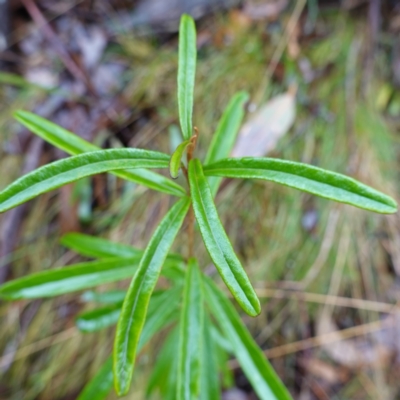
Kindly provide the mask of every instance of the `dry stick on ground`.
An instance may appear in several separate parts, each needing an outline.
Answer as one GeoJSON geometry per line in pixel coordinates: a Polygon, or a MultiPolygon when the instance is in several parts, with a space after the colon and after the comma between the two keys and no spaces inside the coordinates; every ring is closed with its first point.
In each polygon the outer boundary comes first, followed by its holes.
{"type": "Polygon", "coordinates": [[[55,51],[58,55],[70,73],[78,80],[82,81],[86,86],[91,93],[96,96],[96,92],[88,77],[75,62],[71,57],[61,41],[46,20],[35,3],[31,0],[22,0],[24,5],[31,17],[40,28],[47,39],[52,45],[55,51]]]}
{"type": "MultiPolygon", "coordinates": [[[[337,331],[324,334],[307,339],[294,342],[275,347],[264,351],[267,358],[276,358],[308,349],[321,346],[351,338],[364,335],[375,332],[393,325],[393,321],[382,321],[381,320],[337,331]]],[[[234,369],[240,367],[236,359],[229,361],[229,368],[234,369]]]]}
{"type": "MultiPolygon", "coordinates": [[[[11,210],[3,216],[2,227],[0,234],[0,259],[4,261],[6,257],[9,257],[18,241],[18,232],[22,219],[25,210],[27,205],[25,204],[11,210]]],[[[27,156],[22,171],[22,175],[27,173],[38,167],[43,143],[42,138],[34,137],[26,151],[27,156]]],[[[34,111],[45,118],[49,116],[62,105],[65,99],[58,95],[53,95],[34,111]]],[[[18,135],[18,147],[20,151],[25,148],[31,136],[30,132],[24,128],[18,135]]],[[[6,280],[11,261],[7,262],[0,266],[0,284],[6,280]]]]}
{"type": "Polygon", "coordinates": [[[373,311],[392,314],[398,312],[398,310],[395,305],[388,303],[352,298],[306,292],[281,289],[265,289],[263,288],[259,289],[255,288],[257,295],[261,298],[275,298],[284,299],[303,300],[307,302],[324,304],[335,305],[341,307],[346,307],[373,311]]]}
{"type": "MultiPolygon", "coordinates": [[[[0,259],[4,259],[6,257],[12,252],[17,240],[19,228],[22,221],[24,212],[28,204],[24,204],[11,210],[6,215],[5,213],[1,231],[0,259]]],[[[34,137],[28,149],[22,174],[26,174],[38,167],[43,143],[42,138],[34,137]]],[[[9,268],[9,264],[7,263],[0,268],[0,284],[6,280],[9,268]]]]}
{"type": "MultiPolygon", "coordinates": [[[[28,29],[28,32],[24,23],[23,25],[22,23],[21,27],[17,28],[10,32],[8,42],[8,48],[19,43],[22,40],[31,34],[28,29]]],[[[81,3],[86,0],[77,0],[76,3],[72,3],[67,6],[59,13],[52,14],[52,17],[47,19],[45,22],[47,24],[63,15],[81,3]]],[[[13,8],[11,3],[11,9],[13,8]]]]}

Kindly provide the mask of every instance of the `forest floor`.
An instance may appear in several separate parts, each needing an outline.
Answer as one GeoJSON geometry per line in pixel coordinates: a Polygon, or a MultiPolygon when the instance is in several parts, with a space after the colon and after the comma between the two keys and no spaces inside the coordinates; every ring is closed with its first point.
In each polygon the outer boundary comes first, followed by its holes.
{"type": "MultiPolygon", "coordinates": [[[[207,6],[190,8],[193,2],[172,1],[165,11],[160,1],[122,1],[23,0],[10,2],[6,49],[0,55],[0,188],[38,165],[66,156],[23,129],[11,116],[14,110],[23,109],[38,113],[104,148],[122,146],[141,147],[170,152],[176,142],[177,120],[176,81],[177,59],[177,16],[184,11],[193,11],[198,18],[198,65],[195,95],[194,121],[200,132],[199,156],[203,156],[225,106],[236,91],[245,90],[251,94],[245,125],[241,132],[234,152],[245,155],[264,155],[309,163],[346,174],[399,199],[400,67],[400,7],[397,1],[232,1],[204,2],[207,6]],[[220,4],[222,8],[210,10],[209,4],[220,4]]],[[[397,399],[400,395],[400,249],[400,215],[383,216],[338,204],[270,183],[225,181],[217,195],[217,205],[225,228],[261,298],[263,313],[255,319],[243,318],[296,400],[397,399]]],[[[59,238],[67,232],[79,231],[142,247],[146,244],[170,199],[146,188],[99,176],[42,196],[0,217],[0,282],[45,269],[57,267],[83,260],[59,244],[59,238]]],[[[81,334],[75,326],[76,315],[89,307],[79,293],[46,300],[10,302],[0,301],[0,400],[73,400],[109,354],[113,340],[113,327],[94,334],[81,334]]],[[[257,399],[244,376],[231,359],[223,393],[225,400],[257,399]]],[[[129,399],[145,399],[145,383],[157,353],[161,337],[143,354],[129,399]]],[[[206,267],[211,261],[200,243],[195,251],[206,267]]],[[[106,286],[124,288],[129,282],[106,286]]]]}

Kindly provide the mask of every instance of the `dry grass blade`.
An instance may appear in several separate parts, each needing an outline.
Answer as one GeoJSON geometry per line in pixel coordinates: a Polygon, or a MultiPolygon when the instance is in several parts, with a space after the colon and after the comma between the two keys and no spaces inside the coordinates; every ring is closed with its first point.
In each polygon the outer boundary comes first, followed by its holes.
{"type": "MultiPolygon", "coordinates": [[[[267,358],[271,359],[280,357],[308,349],[325,345],[354,337],[366,335],[383,329],[389,327],[393,323],[378,321],[373,322],[345,329],[338,331],[325,334],[294,342],[275,347],[264,351],[267,358]]],[[[231,360],[228,366],[232,369],[240,367],[236,360],[231,360]]]]}
{"type": "Polygon", "coordinates": [[[385,313],[395,313],[398,311],[397,306],[392,304],[381,302],[359,299],[314,293],[281,289],[256,289],[257,295],[261,298],[271,298],[286,299],[303,300],[307,302],[325,304],[333,305],[341,307],[346,307],[358,309],[367,310],[385,313]]]}
{"type": "MultiPolygon", "coordinates": [[[[34,353],[65,341],[75,337],[79,334],[79,331],[74,327],[40,340],[18,349],[16,353],[13,352],[13,361],[24,358],[34,353]]],[[[0,358],[0,369],[9,364],[9,356],[10,355],[6,354],[0,358]]]]}

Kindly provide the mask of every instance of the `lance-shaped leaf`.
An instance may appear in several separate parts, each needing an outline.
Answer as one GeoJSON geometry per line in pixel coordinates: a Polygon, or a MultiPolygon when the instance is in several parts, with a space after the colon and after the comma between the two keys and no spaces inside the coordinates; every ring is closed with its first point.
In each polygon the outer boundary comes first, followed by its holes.
{"type": "Polygon", "coordinates": [[[199,393],[200,377],[200,369],[202,353],[202,341],[204,314],[202,277],[197,262],[194,258],[190,258],[188,262],[183,299],[183,303],[180,320],[180,331],[178,360],[177,389],[177,400],[189,400],[197,398],[199,393]]]}
{"type": "Polygon", "coordinates": [[[185,140],[188,140],[192,135],[192,125],[193,99],[197,51],[196,46],[196,30],[194,21],[189,15],[183,14],[180,21],[179,38],[179,53],[178,76],[177,80],[178,88],[178,100],[179,116],[182,133],[185,140]]]}
{"type": "MultiPolygon", "coordinates": [[[[122,258],[141,257],[143,253],[143,250],[127,245],[111,241],[106,239],[80,233],[72,233],[66,233],[59,242],[68,248],[73,250],[79,254],[90,257],[99,258],[108,258],[115,257],[122,258]]],[[[175,254],[168,254],[167,259],[171,264],[175,263],[178,265],[183,262],[182,256],[175,254]]]]}
{"type": "Polygon", "coordinates": [[[190,161],[188,173],[194,211],[204,243],[214,263],[226,285],[240,305],[249,315],[254,316],[260,313],[260,304],[256,294],[239,260],[236,255],[219,219],[209,186],[203,172],[202,166],[199,160],[194,159],[190,161]]]}
{"type": "Polygon", "coordinates": [[[160,273],[160,271],[169,250],[183,222],[185,216],[189,208],[190,202],[190,198],[184,198],[175,204],[163,219],[156,230],[145,251],[140,262],[139,268],[132,281],[123,305],[121,315],[117,327],[114,348],[114,371],[115,387],[118,394],[123,395],[128,392],[132,376],[137,348],[138,343],[145,319],[150,298],[160,273]]]}
{"type": "Polygon", "coordinates": [[[91,291],[87,291],[82,294],[81,299],[85,302],[94,302],[102,304],[106,304],[111,305],[119,303],[122,304],[126,294],[126,290],[110,290],[112,291],[101,292],[91,291]]]}
{"type": "Polygon", "coordinates": [[[17,279],[8,282],[0,286],[0,297],[11,300],[22,299],[29,299],[55,296],[84,289],[102,284],[125,279],[133,275],[140,261],[140,257],[135,257],[130,259],[113,259],[82,263],[59,269],[42,271],[17,279]]]}
{"type": "MultiPolygon", "coordinates": [[[[145,324],[148,330],[152,335],[170,319],[172,314],[176,311],[179,299],[181,289],[178,287],[167,290],[153,293],[150,301],[148,313],[145,324]]],[[[121,302],[105,307],[98,308],[93,310],[82,313],[77,317],[76,322],[77,328],[83,332],[94,332],[116,324],[120,315],[123,300],[121,302]]],[[[143,336],[143,330],[140,341],[147,341],[147,337],[143,336]]]]}
{"type": "Polygon", "coordinates": [[[86,333],[98,331],[106,328],[116,324],[120,315],[122,305],[122,301],[120,304],[116,304],[112,306],[103,307],[99,308],[79,314],[75,322],[79,330],[86,333]]]}
{"type": "Polygon", "coordinates": [[[161,329],[177,319],[177,311],[180,302],[182,290],[182,286],[177,286],[168,290],[156,293],[153,293],[150,301],[145,324],[141,334],[138,346],[138,351],[140,351],[151,338],[154,335],[161,330],[161,329]]]}
{"type": "MultiPolygon", "coordinates": [[[[175,320],[176,316],[176,311],[179,301],[181,288],[177,287],[151,297],[148,313],[138,346],[138,352],[140,352],[156,333],[175,320]]],[[[98,372],[87,384],[79,396],[77,400],[102,400],[106,398],[111,390],[113,385],[112,355],[106,361],[103,366],[98,372]]]]}
{"type": "Polygon", "coordinates": [[[218,161],[205,167],[203,172],[209,176],[215,176],[235,178],[242,178],[261,179],[275,182],[326,198],[380,213],[393,213],[397,211],[397,203],[390,197],[349,177],[306,164],[270,158],[258,158],[246,157],[244,158],[230,158],[218,161]]]}
{"type": "Polygon", "coordinates": [[[163,400],[177,400],[177,369],[178,359],[177,355],[179,347],[179,328],[177,325],[169,334],[166,339],[158,356],[150,378],[148,384],[146,394],[146,398],[150,398],[151,392],[152,394],[157,387],[160,391],[160,395],[163,400]]]}
{"type": "Polygon", "coordinates": [[[73,250],[77,253],[89,257],[100,258],[121,257],[119,258],[141,256],[143,251],[132,246],[121,244],[102,238],[85,234],[73,232],[74,233],[68,233],[61,237],[60,243],[66,247],[73,250]]]}
{"type": "Polygon", "coordinates": [[[203,328],[203,343],[201,367],[200,390],[200,400],[221,400],[221,391],[219,382],[219,378],[217,356],[218,349],[212,335],[212,328],[214,328],[208,315],[205,312],[205,322],[203,328]]]}
{"type": "MultiPolygon", "coordinates": [[[[219,122],[216,130],[214,134],[204,162],[207,165],[215,162],[221,159],[228,157],[232,150],[245,113],[245,105],[249,98],[248,92],[238,92],[233,96],[225,110],[219,122]]],[[[208,180],[213,197],[216,195],[222,178],[218,177],[209,177],[208,180]]]]}
{"type": "Polygon", "coordinates": [[[96,151],[66,158],[44,166],[23,176],[11,184],[0,193],[0,212],[3,212],[39,195],[64,185],[88,176],[113,170],[117,170],[123,168],[161,168],[168,167],[169,159],[168,155],[162,153],[138,149],[112,149],[96,151]]]}
{"type": "Polygon", "coordinates": [[[170,161],[170,174],[172,178],[176,179],[178,176],[179,170],[181,167],[181,160],[184,152],[189,145],[191,140],[187,140],[178,145],[176,149],[172,155],[170,161]]]}
{"type": "Polygon", "coordinates": [[[114,175],[124,179],[132,181],[147,187],[151,189],[172,195],[180,197],[184,196],[187,194],[184,188],[175,182],[169,179],[158,173],[149,170],[143,169],[138,169],[131,171],[120,171],[114,172],[114,175]]]}
{"type": "MultiPolygon", "coordinates": [[[[49,143],[72,155],[77,155],[82,153],[100,150],[100,148],[74,134],[71,132],[35,114],[25,111],[18,111],[14,113],[15,118],[28,129],[49,143]]],[[[155,172],[143,169],[137,169],[133,171],[116,171],[111,173],[120,177],[137,183],[158,191],[177,196],[184,196],[186,193],[184,189],[176,183],[155,172]]]]}
{"type": "Polygon", "coordinates": [[[112,357],[110,356],[103,365],[93,378],[87,383],[82,391],[78,396],[77,400],[104,400],[108,395],[112,388],[113,381],[112,362],[112,357]]]}
{"type": "Polygon", "coordinates": [[[291,396],[277,375],[257,344],[253,339],[233,306],[227,298],[211,280],[207,279],[204,283],[206,299],[209,306],[216,320],[220,325],[229,341],[231,342],[233,351],[244,372],[261,400],[291,400],[291,396]]]}

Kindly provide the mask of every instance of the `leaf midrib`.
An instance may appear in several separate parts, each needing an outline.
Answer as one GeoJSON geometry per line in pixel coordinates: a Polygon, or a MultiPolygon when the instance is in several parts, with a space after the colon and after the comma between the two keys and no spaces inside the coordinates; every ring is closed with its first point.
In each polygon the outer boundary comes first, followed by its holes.
{"type": "MultiPolygon", "coordinates": [[[[176,214],[174,218],[170,223],[163,234],[163,238],[164,238],[165,234],[169,229],[172,223],[175,222],[176,218],[179,217],[179,211],[184,207],[181,207],[176,213],[176,214]]],[[[129,333],[133,323],[133,313],[132,311],[129,315],[128,326],[127,333],[128,331],[129,333]]],[[[123,343],[123,350],[125,355],[127,352],[128,345],[128,341],[129,337],[127,336],[126,336],[123,343]]],[[[120,367],[119,371],[124,371],[126,367],[126,357],[124,357],[123,364],[124,365],[120,367]]],[[[142,279],[137,292],[140,294],[141,292],[142,287],[144,283],[145,279],[142,279]]],[[[139,298],[138,294],[136,297],[135,295],[135,301],[132,310],[136,310],[137,303],[139,298]]],[[[154,258],[155,253],[154,253],[149,264],[149,266],[152,262],[154,258]]],[[[139,266],[138,271],[139,273],[140,267],[140,266],[139,266]]],[[[162,239],[160,242],[161,243],[162,239]]]]}
{"type": "MultiPolygon", "coordinates": [[[[232,270],[225,254],[222,250],[217,241],[212,230],[207,218],[206,216],[205,220],[209,229],[209,231],[217,246],[225,261],[228,266],[229,269],[236,281],[237,282],[238,282],[237,278],[235,274],[232,270]]],[[[200,200],[202,206],[203,214],[206,215],[204,204],[200,189],[198,185],[197,170],[197,168],[194,168],[196,173],[196,177],[195,182],[199,194],[200,200]]],[[[242,293],[246,299],[247,301],[247,297],[239,283],[238,284],[238,285],[242,293]]]]}

